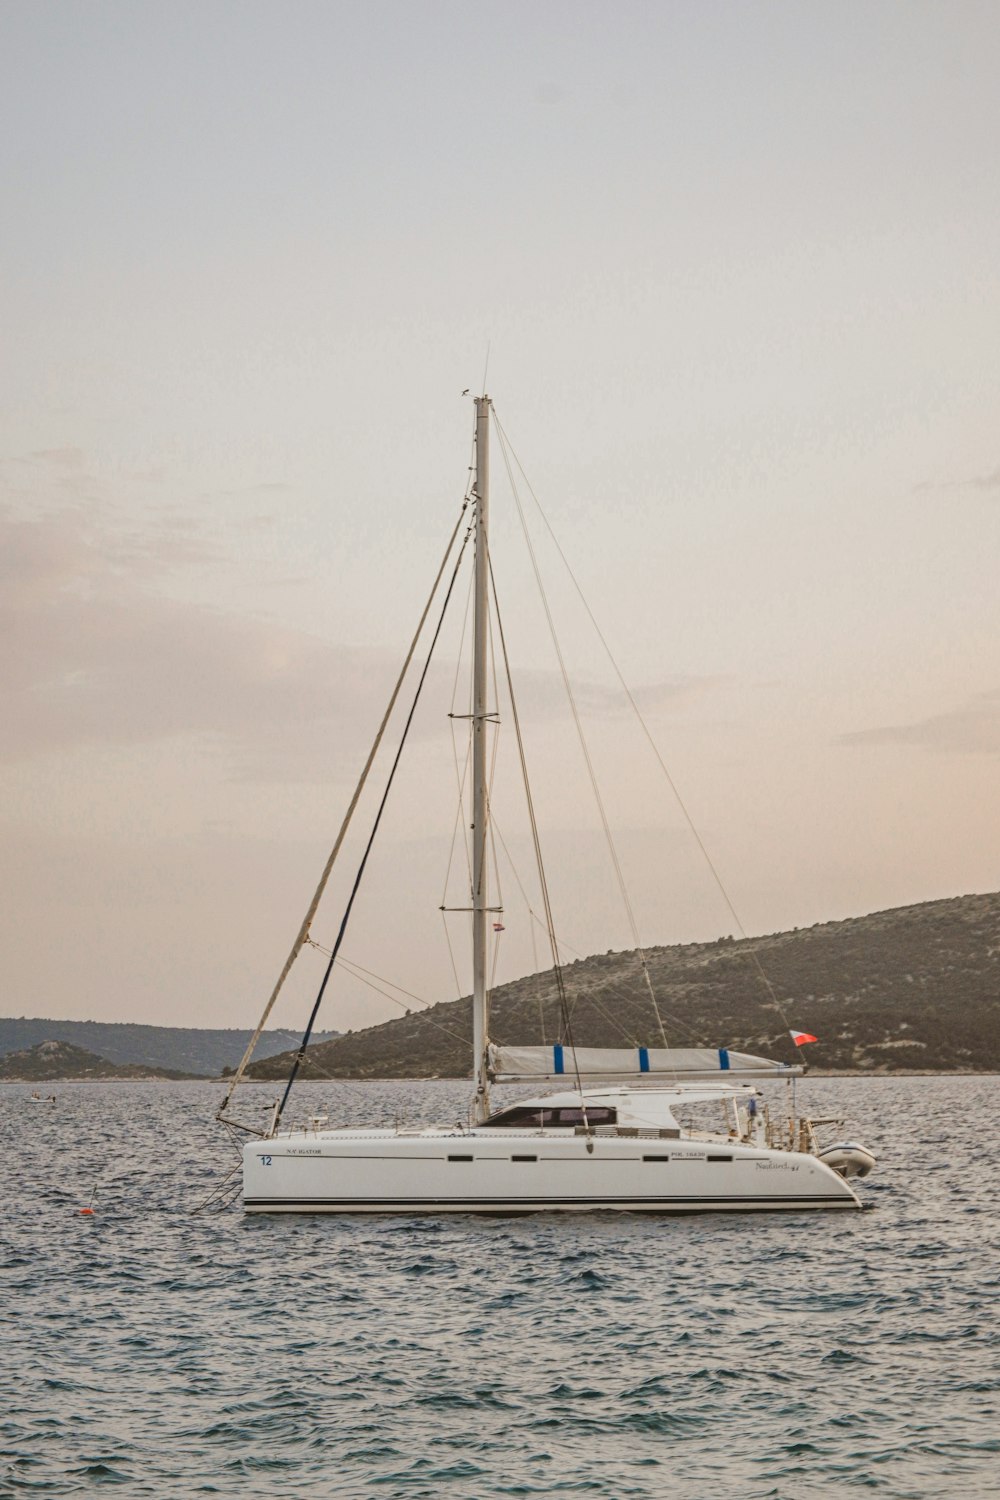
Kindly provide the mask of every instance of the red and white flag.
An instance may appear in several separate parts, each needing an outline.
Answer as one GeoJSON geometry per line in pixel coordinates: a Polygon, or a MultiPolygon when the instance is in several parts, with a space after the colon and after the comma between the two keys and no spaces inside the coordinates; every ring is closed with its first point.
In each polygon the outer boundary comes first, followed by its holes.
{"type": "Polygon", "coordinates": [[[801,1046],[805,1044],[817,1042],[818,1038],[812,1034],[800,1031],[791,1030],[790,1034],[796,1046],[801,1046]]]}

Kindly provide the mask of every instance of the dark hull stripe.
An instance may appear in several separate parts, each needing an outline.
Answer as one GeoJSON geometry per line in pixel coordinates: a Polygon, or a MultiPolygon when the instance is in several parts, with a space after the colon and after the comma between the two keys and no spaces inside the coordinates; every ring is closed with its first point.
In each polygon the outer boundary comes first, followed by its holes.
{"type": "Polygon", "coordinates": [[[636,1211],[670,1213],[725,1211],[761,1211],[807,1209],[856,1209],[861,1206],[855,1199],[838,1194],[803,1196],[790,1195],[772,1196],[755,1195],[707,1196],[663,1196],[608,1198],[597,1201],[586,1197],[534,1198],[485,1198],[472,1201],[467,1198],[438,1198],[422,1200],[306,1198],[246,1198],[243,1205],[247,1212],[321,1212],[434,1213],[447,1212],[470,1213],[579,1211],[636,1211]]]}

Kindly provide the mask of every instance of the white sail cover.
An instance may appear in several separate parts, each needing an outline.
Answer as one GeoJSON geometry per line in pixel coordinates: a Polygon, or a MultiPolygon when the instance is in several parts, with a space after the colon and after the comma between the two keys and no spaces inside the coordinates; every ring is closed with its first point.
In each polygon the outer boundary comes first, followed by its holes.
{"type": "Polygon", "coordinates": [[[735,1075],[745,1078],[795,1075],[802,1072],[801,1067],[723,1048],[662,1049],[644,1048],[611,1049],[562,1046],[509,1047],[489,1044],[490,1071],[497,1081],[548,1079],[575,1079],[578,1072],[582,1081],[627,1080],[656,1077],[674,1080],[717,1079],[722,1075],[735,1075]]]}

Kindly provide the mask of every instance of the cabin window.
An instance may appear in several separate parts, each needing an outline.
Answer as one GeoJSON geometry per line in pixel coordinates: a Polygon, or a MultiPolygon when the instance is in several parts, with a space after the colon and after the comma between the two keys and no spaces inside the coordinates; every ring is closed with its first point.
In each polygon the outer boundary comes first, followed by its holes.
{"type": "Polygon", "coordinates": [[[511,1160],[514,1162],[537,1162],[537,1156],[533,1154],[512,1154],[511,1160]]]}
{"type": "MultiPolygon", "coordinates": [[[[554,1108],[541,1108],[537,1106],[513,1106],[494,1115],[486,1122],[489,1128],[514,1129],[571,1128],[584,1125],[584,1110],[579,1106],[566,1106],[554,1108]]],[[[616,1123],[617,1113],[615,1108],[604,1106],[591,1106],[586,1109],[586,1122],[592,1127],[600,1125],[612,1125],[616,1123]]]]}
{"type": "Polygon", "coordinates": [[[491,1117],[487,1122],[490,1127],[527,1129],[538,1128],[549,1122],[552,1111],[529,1107],[514,1106],[491,1117]]]}
{"type": "Polygon", "coordinates": [[[727,1163],[732,1162],[733,1158],[731,1155],[708,1155],[707,1160],[709,1163],[716,1162],[720,1162],[727,1163]]]}
{"type": "Polygon", "coordinates": [[[644,1162],[669,1162],[671,1159],[669,1155],[665,1154],[646,1154],[642,1157],[644,1162]]]}
{"type": "Polygon", "coordinates": [[[562,1107],[550,1112],[553,1116],[552,1124],[564,1127],[571,1126],[575,1127],[587,1124],[592,1127],[599,1125],[616,1125],[617,1112],[614,1108],[602,1106],[590,1106],[585,1113],[582,1107],[573,1107],[562,1107]]]}
{"type": "Polygon", "coordinates": [[[473,1154],[449,1154],[447,1160],[450,1162],[470,1162],[474,1160],[473,1154]]]}

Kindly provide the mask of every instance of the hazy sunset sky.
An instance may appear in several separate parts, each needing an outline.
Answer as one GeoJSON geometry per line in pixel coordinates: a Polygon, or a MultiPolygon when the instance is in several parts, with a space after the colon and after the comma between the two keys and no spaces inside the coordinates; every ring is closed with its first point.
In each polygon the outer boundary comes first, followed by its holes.
{"type": "MultiPolygon", "coordinates": [[[[3,1014],[250,1026],[295,934],[430,584],[466,485],[473,411],[462,390],[487,382],[497,410],[750,933],[1000,886],[1000,7],[993,3],[411,3],[5,1],[0,8],[0,328],[0,614],[2,618],[3,1014]]],[[[494,560],[524,695],[525,728],[560,934],[580,954],[631,946],[497,452],[494,560]]],[[[645,942],[715,938],[733,925],[544,536],[535,532],[645,942]]],[[[455,997],[440,913],[456,798],[448,713],[465,600],[464,582],[345,952],[428,1000],[455,997]]],[[[506,927],[497,980],[532,969],[531,925],[509,868],[500,860],[506,927]]],[[[322,1024],[358,1027],[397,1012],[346,976],[334,986],[322,1024]]],[[[497,820],[529,887],[523,807],[500,769],[497,820]]],[[[295,1027],[321,970],[306,955],[278,1024],[295,1027]]],[[[360,846],[354,838],[315,935],[329,942],[360,846]]]]}

